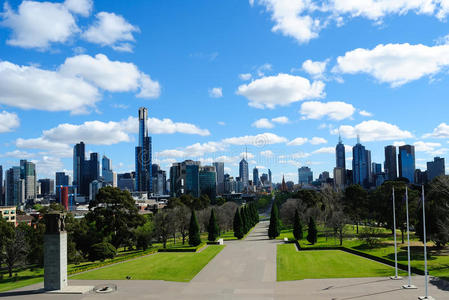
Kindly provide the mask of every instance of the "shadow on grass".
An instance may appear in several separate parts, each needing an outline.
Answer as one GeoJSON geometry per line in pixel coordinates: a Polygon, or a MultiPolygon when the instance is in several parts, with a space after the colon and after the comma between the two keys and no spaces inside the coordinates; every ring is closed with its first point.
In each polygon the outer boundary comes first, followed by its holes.
{"type": "Polygon", "coordinates": [[[362,244],[357,246],[351,247],[352,248],[356,250],[364,251],[368,250],[372,250],[372,249],[388,247],[390,245],[387,243],[378,243],[377,245],[371,246],[370,246],[366,244],[362,244]]]}

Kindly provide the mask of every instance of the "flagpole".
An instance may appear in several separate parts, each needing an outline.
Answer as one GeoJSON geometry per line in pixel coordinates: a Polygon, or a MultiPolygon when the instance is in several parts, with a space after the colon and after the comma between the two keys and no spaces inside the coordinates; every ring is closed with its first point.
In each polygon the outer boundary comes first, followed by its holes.
{"type": "Polygon", "coordinates": [[[405,193],[406,199],[406,215],[407,229],[407,233],[408,247],[407,245],[408,251],[408,285],[404,285],[403,288],[406,289],[416,289],[416,286],[412,285],[411,284],[411,271],[410,252],[410,246],[409,227],[409,219],[408,200],[408,188],[406,185],[406,195],[405,193]]]}
{"type": "Polygon", "coordinates": [[[395,260],[395,274],[394,278],[393,276],[389,277],[393,280],[399,280],[403,278],[401,277],[399,277],[398,274],[398,269],[397,250],[397,244],[396,229],[396,225],[395,206],[395,191],[393,186],[392,193],[393,211],[394,232],[394,242],[395,260]]]}
{"type": "Polygon", "coordinates": [[[423,225],[424,253],[425,273],[425,296],[423,297],[418,297],[418,299],[422,300],[429,299],[427,300],[434,299],[434,298],[430,296],[428,296],[428,280],[427,261],[427,256],[426,237],[426,227],[425,208],[425,202],[424,185],[422,185],[422,196],[423,216],[423,225]]]}

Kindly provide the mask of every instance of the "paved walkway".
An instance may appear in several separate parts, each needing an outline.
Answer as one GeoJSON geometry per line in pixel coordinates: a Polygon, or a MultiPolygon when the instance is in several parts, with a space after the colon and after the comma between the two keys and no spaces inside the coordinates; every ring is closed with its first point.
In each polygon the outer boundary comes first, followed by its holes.
{"type": "MultiPolygon", "coordinates": [[[[226,246],[190,283],[183,283],[159,281],[92,281],[70,280],[69,285],[99,285],[109,283],[117,284],[118,291],[110,294],[63,295],[35,294],[36,290],[42,288],[42,284],[38,284],[7,293],[0,293],[0,298],[9,299],[31,299],[35,300],[46,299],[99,299],[104,300],[127,299],[179,299],[183,300],[198,299],[202,300],[223,299],[314,299],[320,300],[379,299],[393,299],[397,300],[416,299],[424,293],[424,279],[420,276],[413,277],[413,284],[418,286],[419,290],[402,290],[401,287],[406,281],[394,281],[384,278],[323,279],[282,282],[276,282],[276,245],[280,242],[268,240],[266,236],[268,223],[264,222],[257,225],[245,240],[226,242],[226,246]]],[[[436,299],[449,299],[449,292],[447,287],[439,289],[434,283],[430,288],[430,294],[436,299]]]]}

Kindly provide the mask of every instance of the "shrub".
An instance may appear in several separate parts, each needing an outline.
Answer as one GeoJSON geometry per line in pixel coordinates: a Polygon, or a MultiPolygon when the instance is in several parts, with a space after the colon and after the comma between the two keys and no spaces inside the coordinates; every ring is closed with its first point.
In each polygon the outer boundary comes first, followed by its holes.
{"type": "Polygon", "coordinates": [[[111,259],[115,257],[117,251],[115,247],[111,244],[107,242],[103,242],[92,245],[92,246],[89,252],[89,260],[94,261],[98,260],[103,261],[108,258],[111,259]]]}
{"type": "Polygon", "coordinates": [[[314,245],[317,241],[317,230],[315,222],[311,216],[310,218],[308,228],[308,233],[307,240],[310,244],[314,245]]]}

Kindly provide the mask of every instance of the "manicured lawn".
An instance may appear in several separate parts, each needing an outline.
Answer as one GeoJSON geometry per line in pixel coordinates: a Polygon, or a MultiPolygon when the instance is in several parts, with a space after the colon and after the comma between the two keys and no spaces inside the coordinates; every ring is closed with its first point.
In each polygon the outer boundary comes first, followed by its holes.
{"type": "Polygon", "coordinates": [[[72,276],[70,279],[103,280],[124,280],[129,275],[131,279],[142,280],[160,280],[186,282],[190,281],[202,268],[222,250],[224,246],[217,246],[209,246],[200,253],[159,253],[122,263],[99,269],[72,276]]]}
{"type": "Polygon", "coordinates": [[[281,281],[324,278],[346,278],[388,276],[394,275],[394,268],[354,255],[338,250],[324,250],[296,251],[294,244],[284,244],[277,247],[277,280],[281,281]]]}
{"type": "Polygon", "coordinates": [[[43,268],[36,268],[31,271],[28,269],[21,271],[17,272],[18,276],[16,279],[14,277],[10,278],[8,274],[4,274],[4,279],[0,281],[0,292],[2,292],[18,288],[25,286],[34,284],[43,281],[43,268]]]}

